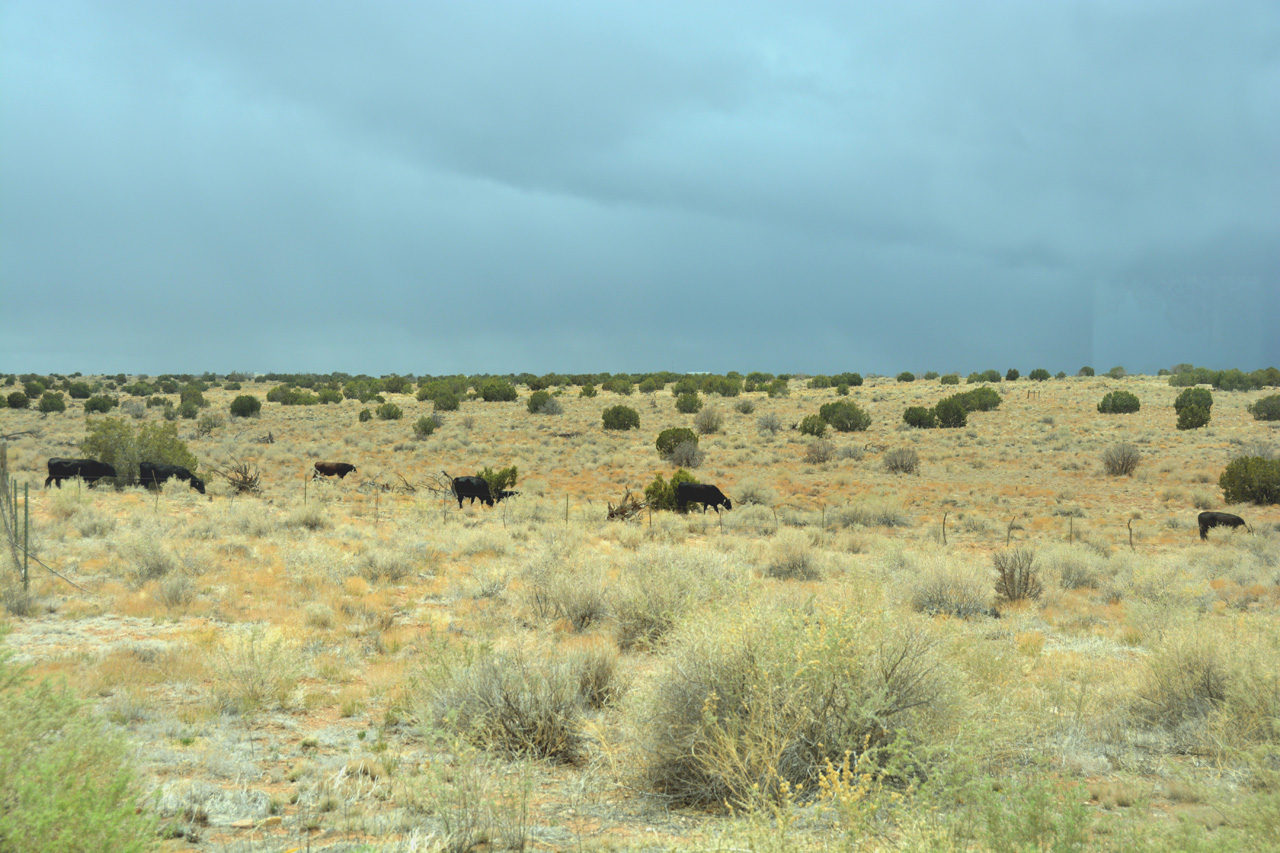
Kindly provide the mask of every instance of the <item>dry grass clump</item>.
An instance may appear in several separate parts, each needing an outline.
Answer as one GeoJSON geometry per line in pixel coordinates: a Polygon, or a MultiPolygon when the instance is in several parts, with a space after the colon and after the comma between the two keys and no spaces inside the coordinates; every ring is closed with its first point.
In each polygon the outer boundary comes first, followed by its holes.
{"type": "Polygon", "coordinates": [[[881,526],[888,527],[905,527],[911,524],[910,519],[896,503],[880,500],[868,500],[837,508],[827,513],[828,522],[840,527],[858,526],[863,527],[881,526]]]}
{"type": "Polygon", "coordinates": [[[179,568],[180,562],[167,550],[158,533],[153,535],[140,535],[123,551],[126,555],[126,576],[135,585],[141,585],[149,581],[162,579],[179,568]]]}
{"type": "Polygon", "coordinates": [[[97,537],[104,537],[114,531],[117,523],[114,517],[91,507],[87,507],[80,510],[76,515],[74,521],[75,527],[82,537],[88,538],[97,537]]]}
{"type": "Polygon", "coordinates": [[[414,564],[404,550],[373,547],[360,552],[355,558],[355,566],[359,575],[372,583],[381,580],[393,583],[400,582],[414,573],[414,564]]]}
{"type": "Polygon", "coordinates": [[[797,580],[808,581],[820,579],[823,573],[820,565],[823,561],[816,552],[808,536],[800,531],[788,530],[779,533],[771,545],[764,564],[764,573],[767,577],[783,580],[797,580]]]}
{"type": "Polygon", "coordinates": [[[609,606],[614,619],[617,645],[623,649],[651,649],[660,644],[682,619],[697,608],[739,589],[741,573],[726,555],[659,545],[643,548],[622,566],[621,582],[609,587],[609,606]]]}
{"type": "Polygon", "coordinates": [[[207,666],[214,675],[212,697],[217,706],[225,712],[247,715],[258,710],[288,707],[302,671],[302,662],[295,643],[281,629],[254,627],[230,632],[207,653],[207,666]]]}
{"type": "Polygon", "coordinates": [[[916,473],[919,466],[919,456],[914,448],[896,448],[885,453],[883,460],[884,469],[891,473],[916,473]]]}
{"type": "Polygon", "coordinates": [[[317,505],[307,505],[296,509],[285,518],[284,524],[287,528],[304,530],[315,532],[329,528],[331,524],[321,507],[317,505]]]}
{"type": "Polygon", "coordinates": [[[748,479],[736,485],[734,498],[735,506],[747,506],[751,505],[772,506],[777,500],[777,491],[757,479],[748,479]]]}
{"type": "Polygon", "coordinates": [[[696,468],[701,466],[705,460],[706,456],[705,452],[701,450],[696,442],[688,441],[676,445],[667,457],[670,462],[679,468],[696,468]]]}
{"type": "Polygon", "coordinates": [[[565,654],[565,666],[576,676],[579,694],[590,709],[597,710],[615,704],[627,688],[619,672],[619,652],[613,644],[597,643],[590,646],[573,649],[565,654]]]}
{"type": "Polygon", "coordinates": [[[425,698],[433,724],[455,729],[474,744],[503,754],[551,760],[558,763],[575,764],[582,760],[587,742],[581,730],[584,682],[596,697],[608,687],[584,676],[581,662],[577,668],[564,660],[548,660],[542,656],[532,662],[522,653],[491,653],[467,667],[453,670],[442,683],[428,687],[425,698]]]}
{"type": "Polygon", "coordinates": [[[1015,548],[993,553],[992,557],[997,576],[995,589],[1000,600],[1012,602],[1039,598],[1043,591],[1035,566],[1035,552],[1027,548],[1015,548]]]}
{"type": "Polygon", "coordinates": [[[1050,577],[1056,577],[1059,587],[1070,590],[1088,588],[1097,589],[1104,571],[1102,564],[1105,559],[1095,551],[1080,545],[1066,545],[1053,548],[1043,554],[1043,562],[1050,577]]]}
{"type": "Polygon", "coordinates": [[[539,618],[553,620],[563,619],[577,631],[581,631],[607,618],[611,609],[602,571],[599,566],[585,567],[575,558],[576,544],[553,536],[544,542],[524,569],[525,593],[530,606],[539,618]]]}
{"type": "Polygon", "coordinates": [[[1131,476],[1137,468],[1141,460],[1141,452],[1134,446],[1127,443],[1123,443],[1107,448],[1102,455],[1102,462],[1104,470],[1109,476],[1131,476]]]}
{"type": "Polygon", "coordinates": [[[835,457],[836,451],[836,446],[833,442],[823,439],[815,439],[808,444],[805,451],[804,459],[807,463],[814,464],[820,464],[828,462],[835,457]]]}
{"type": "Polygon", "coordinates": [[[895,572],[908,590],[907,598],[913,610],[930,615],[948,615],[964,619],[988,614],[991,609],[990,593],[991,585],[991,573],[977,564],[939,551],[919,555],[901,554],[907,568],[895,572]]]}
{"type": "Polygon", "coordinates": [[[850,760],[869,768],[891,748],[905,749],[921,761],[941,732],[951,728],[952,680],[938,653],[937,642],[928,624],[839,609],[816,611],[784,602],[743,610],[735,607],[686,624],[674,637],[651,687],[630,706],[637,729],[639,770],[644,785],[676,802],[714,808],[759,806],[817,793],[823,770],[850,760]]]}
{"type": "Polygon", "coordinates": [[[1172,738],[1174,750],[1208,751],[1223,757],[1237,757],[1244,751],[1260,746],[1273,750],[1280,745],[1280,679],[1276,678],[1275,651],[1280,634],[1272,621],[1252,620],[1227,626],[1175,626],[1162,634],[1147,659],[1132,711],[1143,723],[1163,729],[1172,738]]]}
{"type": "Polygon", "coordinates": [[[694,417],[694,425],[699,434],[705,435],[719,433],[723,427],[724,415],[717,406],[706,406],[694,417]]]}

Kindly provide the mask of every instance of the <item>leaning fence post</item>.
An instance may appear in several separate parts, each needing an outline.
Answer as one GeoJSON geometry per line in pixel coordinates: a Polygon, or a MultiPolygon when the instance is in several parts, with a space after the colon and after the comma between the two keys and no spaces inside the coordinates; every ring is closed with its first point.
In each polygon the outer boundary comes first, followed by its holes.
{"type": "Polygon", "coordinates": [[[23,539],[23,566],[22,570],[23,586],[24,593],[28,592],[29,580],[28,566],[29,532],[29,483],[24,483],[24,516],[23,539]]]}
{"type": "Polygon", "coordinates": [[[944,515],[942,521],[942,541],[945,546],[947,544],[946,529],[946,522],[949,511],[943,513],[944,515]]]}

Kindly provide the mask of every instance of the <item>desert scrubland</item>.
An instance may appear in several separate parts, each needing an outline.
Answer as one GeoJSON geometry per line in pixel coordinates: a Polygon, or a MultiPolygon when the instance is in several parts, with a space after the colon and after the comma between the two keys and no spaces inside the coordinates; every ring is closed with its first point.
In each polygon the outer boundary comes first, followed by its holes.
{"type": "Polygon", "coordinates": [[[957,429],[910,429],[902,413],[967,388],[872,377],[847,396],[872,417],[866,432],[829,433],[822,454],[793,426],[839,397],[793,379],[788,396],[707,397],[723,424],[699,440],[704,461],[691,473],[735,500],[725,513],[640,512],[627,521],[606,521],[608,508],[675,470],[653,446],[661,429],[695,424],[668,391],[583,397],[574,385],[559,390],[560,415],[530,414],[525,403],[467,400],[425,439],[412,426],[433,404],[390,393],[403,419],[358,421],[359,401],[288,407],[265,402],[258,418],[229,418],[234,396],[267,394],[267,383],[203,392],[224,423],[203,437],[187,419],[177,426],[208,484],[205,496],[172,481],[157,494],[137,488],[42,487],[48,457],[80,457],[86,414],[0,410],[11,476],[30,485],[32,552],[63,578],[34,563],[25,595],[8,556],[4,565],[5,647],[32,679],[64,679],[96,721],[118,736],[162,850],[461,850],[1264,849],[1280,847],[1280,509],[1224,503],[1217,479],[1231,458],[1276,450],[1280,433],[1244,408],[1275,390],[1213,394],[1212,420],[1204,429],[1175,430],[1174,389],[1162,377],[1093,377],[996,383],[1003,402],[957,429]],[[519,495],[490,508],[431,491],[436,476],[517,465],[519,495]],[[237,495],[216,471],[241,462],[261,472],[260,493],[237,495]],[[1234,511],[1253,528],[1197,534],[1200,509],[1234,511]],[[1141,454],[1130,477],[1106,474],[1102,454],[1123,443],[1141,454]],[[997,594],[997,565],[1029,567],[1019,601],[997,594]],[[601,410],[623,403],[640,413],[637,430],[602,430],[601,410]],[[1098,401],[1116,388],[1139,396],[1140,412],[1099,415],[1098,401]],[[359,471],[343,479],[308,481],[314,461],[353,462],[359,471]],[[914,473],[888,470],[906,450],[919,458],[914,473]]]}

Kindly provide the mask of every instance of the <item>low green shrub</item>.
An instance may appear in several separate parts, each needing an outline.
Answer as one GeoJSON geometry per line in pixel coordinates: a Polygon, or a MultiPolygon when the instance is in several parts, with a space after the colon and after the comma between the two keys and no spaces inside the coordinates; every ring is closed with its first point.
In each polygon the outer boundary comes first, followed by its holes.
{"type": "Polygon", "coordinates": [[[968,411],[992,411],[1000,406],[1003,399],[998,391],[993,388],[985,386],[970,390],[956,396],[968,411]]]}
{"type": "Polygon", "coordinates": [[[665,459],[670,457],[676,447],[682,444],[691,442],[696,446],[699,440],[697,434],[691,429],[684,427],[675,427],[664,430],[658,435],[655,443],[660,456],[665,459]]]}
{"type": "Polygon", "coordinates": [[[1050,378],[1050,374],[1048,370],[1043,368],[1035,368],[1028,374],[1028,378],[1033,381],[1046,381],[1050,378]]]}
{"type": "Polygon", "coordinates": [[[38,406],[38,410],[43,413],[61,413],[66,411],[66,403],[62,392],[45,391],[41,397],[38,406]]]}
{"type": "Polygon", "coordinates": [[[840,432],[856,432],[865,431],[871,424],[871,417],[851,401],[839,400],[821,406],[819,412],[820,417],[834,429],[840,432]]]}
{"type": "Polygon", "coordinates": [[[1188,405],[1178,411],[1176,426],[1178,430],[1198,429],[1208,424],[1211,419],[1210,409],[1197,405],[1188,405]]]}
{"type": "Polygon", "coordinates": [[[1095,370],[1090,366],[1084,366],[1077,371],[1077,376],[1086,377],[1091,377],[1095,376],[1095,370]]]}
{"type": "Polygon", "coordinates": [[[1008,381],[1016,381],[1020,376],[1020,372],[1015,368],[1011,368],[1006,372],[1005,379],[1008,381]]]}
{"type": "Polygon", "coordinates": [[[240,395],[235,398],[230,405],[230,414],[234,417],[254,417],[259,415],[262,405],[261,401],[257,397],[250,395],[240,395]]]}
{"type": "Polygon", "coordinates": [[[423,415],[414,423],[414,433],[416,438],[423,439],[431,436],[441,425],[440,419],[434,415],[423,415]]]}
{"type": "Polygon", "coordinates": [[[1219,479],[1219,485],[1228,504],[1243,503],[1251,503],[1263,505],[1280,503],[1280,459],[1269,459],[1259,456],[1234,458],[1226,467],[1219,479]]]}
{"type": "Polygon", "coordinates": [[[1126,391],[1119,390],[1110,392],[1105,395],[1097,407],[1098,413],[1134,413],[1140,410],[1141,404],[1136,395],[1126,391]]]}
{"type": "Polygon", "coordinates": [[[113,397],[105,395],[96,395],[87,399],[84,404],[84,410],[86,414],[91,413],[106,413],[119,404],[118,401],[113,397]]]}
{"type": "Polygon", "coordinates": [[[1264,421],[1280,421],[1280,394],[1267,397],[1262,398],[1247,407],[1247,411],[1257,420],[1264,421]]]}
{"type": "Polygon", "coordinates": [[[675,490],[677,484],[682,482],[697,483],[697,478],[684,468],[678,468],[671,476],[669,481],[665,480],[660,473],[656,475],[654,481],[645,488],[645,500],[650,509],[675,511],[676,507],[675,490]]]}
{"type": "Polygon", "coordinates": [[[17,409],[28,409],[30,402],[28,395],[21,391],[13,391],[7,397],[7,404],[8,408],[17,409]]]}
{"type": "Polygon", "coordinates": [[[358,421],[362,423],[368,422],[372,420],[373,416],[372,412],[369,409],[365,408],[358,413],[358,421]]]}
{"type": "Polygon", "coordinates": [[[209,406],[203,395],[202,391],[197,388],[188,386],[182,389],[179,396],[180,404],[186,403],[190,403],[199,408],[203,408],[209,406]]]}
{"type": "Polygon", "coordinates": [[[938,425],[938,417],[935,411],[928,408],[915,406],[917,407],[909,407],[904,411],[903,418],[904,422],[911,426],[916,428],[927,429],[936,428],[938,425]]]}
{"type": "Polygon", "coordinates": [[[518,395],[515,387],[506,381],[498,379],[489,379],[483,383],[479,389],[481,399],[487,402],[508,402],[516,400],[518,395]]]}
{"type": "Polygon", "coordinates": [[[940,384],[945,385],[960,385],[960,377],[956,374],[952,373],[941,376],[939,380],[940,384]]]}
{"type": "Polygon", "coordinates": [[[602,413],[602,420],[603,428],[607,430],[617,430],[622,431],[639,428],[640,422],[639,413],[634,409],[621,404],[605,409],[602,413]]]}
{"type": "Polygon", "coordinates": [[[916,378],[914,374],[908,371],[903,371],[897,375],[896,380],[901,383],[905,383],[914,382],[916,378]]]}
{"type": "Polygon", "coordinates": [[[593,384],[586,384],[580,387],[579,397],[589,398],[596,397],[598,392],[596,388],[593,384]]]}
{"type": "Polygon", "coordinates": [[[961,395],[952,395],[940,401],[934,408],[938,426],[942,428],[957,428],[966,426],[968,410],[961,399],[961,395]]]}
{"type": "Polygon", "coordinates": [[[475,474],[487,482],[491,495],[497,496],[502,491],[514,488],[517,482],[518,476],[518,467],[513,465],[506,468],[494,470],[487,466],[475,474]]]}
{"type": "Polygon", "coordinates": [[[922,379],[930,381],[940,378],[938,372],[934,371],[926,371],[923,375],[922,379]]]}
{"type": "Polygon", "coordinates": [[[710,376],[705,379],[702,386],[702,392],[707,395],[714,394],[724,397],[738,397],[742,391],[742,382],[740,378],[723,376],[710,376]]]}
{"type": "Polygon", "coordinates": [[[527,411],[532,414],[540,413],[544,405],[551,401],[552,398],[550,393],[544,390],[534,390],[527,400],[527,411]]]}
{"type": "Polygon", "coordinates": [[[628,377],[622,376],[615,376],[601,383],[601,390],[609,391],[624,396],[631,396],[634,392],[634,385],[628,377]]]}
{"type": "Polygon", "coordinates": [[[1106,375],[1113,379],[1120,379],[1127,376],[1127,370],[1122,366],[1115,366],[1109,370],[1106,375]]]}
{"type": "Polygon", "coordinates": [[[828,425],[826,421],[819,415],[808,415],[799,423],[799,431],[801,434],[821,438],[825,435],[828,425]]]}
{"type": "Polygon", "coordinates": [[[92,387],[86,382],[81,381],[79,382],[70,382],[67,387],[68,396],[73,399],[88,399],[93,393],[92,387]]]}
{"type": "Polygon", "coordinates": [[[1197,406],[1206,410],[1211,410],[1213,403],[1212,394],[1207,388],[1191,387],[1182,391],[1175,400],[1174,405],[1175,411],[1180,412],[1191,406],[1197,406]]]}
{"type": "Polygon", "coordinates": [[[697,392],[686,392],[678,395],[675,400],[675,408],[680,412],[686,414],[693,414],[701,410],[703,403],[697,392]]]}
{"type": "Polygon", "coordinates": [[[450,391],[443,391],[433,398],[433,410],[439,412],[458,411],[460,407],[460,399],[458,395],[450,391]]]}
{"type": "Polygon", "coordinates": [[[120,418],[105,417],[86,421],[86,436],[79,446],[85,458],[91,458],[111,465],[117,472],[117,483],[132,485],[138,483],[140,461],[182,466],[193,472],[199,468],[199,461],[179,437],[176,423],[142,423],[135,431],[132,425],[120,418]]]}
{"type": "Polygon", "coordinates": [[[403,416],[403,411],[399,406],[393,403],[388,402],[380,405],[375,409],[376,416],[382,420],[400,420],[403,416]]]}

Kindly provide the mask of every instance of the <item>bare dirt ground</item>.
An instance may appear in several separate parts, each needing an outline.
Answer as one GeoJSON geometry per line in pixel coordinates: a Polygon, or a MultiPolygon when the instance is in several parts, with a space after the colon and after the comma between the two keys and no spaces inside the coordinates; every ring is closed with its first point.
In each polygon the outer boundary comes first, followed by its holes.
{"type": "MultiPolygon", "coordinates": [[[[77,587],[33,566],[34,612],[6,618],[6,644],[39,675],[63,675],[111,725],[127,733],[173,850],[447,849],[474,821],[481,849],[716,849],[778,846],[788,832],[713,810],[672,807],[645,789],[638,772],[642,708],[631,704],[669,664],[662,646],[622,648],[616,595],[684,558],[713,562],[740,602],[813,600],[925,618],[944,643],[967,709],[956,729],[1005,721],[984,758],[993,767],[1036,767],[1083,786],[1091,813],[1131,828],[1189,821],[1204,835],[1247,826],[1234,810],[1252,784],[1232,753],[1190,747],[1186,731],[1144,729],[1128,712],[1143,694],[1148,662],[1164,643],[1194,633],[1264,661],[1280,640],[1280,509],[1223,506],[1217,478],[1230,458],[1280,445],[1280,433],[1246,413],[1245,405],[1274,391],[1216,394],[1208,428],[1178,432],[1172,405],[1179,390],[1154,377],[1074,378],[998,384],[1003,403],[956,430],[907,429],[901,412],[967,389],[875,377],[849,394],[873,419],[867,432],[830,434],[832,460],[808,463],[809,439],[790,427],[837,396],[793,381],[789,397],[708,398],[725,417],[722,429],[700,439],[706,460],[694,473],[736,499],[734,511],[716,514],[644,513],[628,522],[605,522],[606,507],[674,470],[653,449],[657,432],[693,421],[675,410],[670,392],[584,398],[568,387],[558,416],[529,414],[524,403],[464,402],[429,439],[414,439],[412,424],[433,408],[407,395],[385,395],[404,409],[403,420],[358,422],[359,402],[298,408],[265,403],[260,418],[232,419],[202,438],[189,420],[178,426],[209,482],[207,496],[172,482],[157,496],[138,489],[41,488],[48,456],[77,456],[86,415],[0,411],[0,433],[35,432],[7,442],[10,471],[30,485],[34,553],[77,587]],[[432,687],[494,650],[553,657],[582,649],[614,655],[621,698],[582,715],[585,752],[572,764],[512,758],[430,724],[432,687]],[[999,617],[918,616],[919,580],[930,571],[980,575],[993,605],[991,556],[1011,546],[1035,549],[1046,591],[1032,602],[1004,606],[999,617]],[[517,497],[488,509],[429,491],[434,476],[518,465],[517,497]],[[1201,508],[1239,512],[1255,532],[1215,532],[1202,544],[1194,520],[1201,508]],[[256,496],[235,495],[214,470],[237,462],[258,466],[264,487],[256,496]],[[1100,454],[1122,441],[1138,447],[1143,461],[1131,478],[1105,475],[1100,454]],[[616,434],[601,429],[600,410],[621,402],[640,412],[641,429],[616,434]],[[1099,415],[1096,402],[1118,387],[1139,395],[1143,409],[1133,415],[1099,415]],[[602,603],[597,617],[576,625],[568,600],[584,589],[597,589],[602,603]],[[353,462],[360,470],[343,480],[308,480],[320,460],[353,462]],[[816,572],[806,581],[774,577],[779,559],[796,555],[816,572]],[[889,473],[884,456],[907,447],[920,456],[916,474],[889,473]],[[765,414],[784,425],[775,435],[759,427],[765,414]]],[[[796,846],[833,849],[915,846],[923,836],[903,824],[845,848],[816,817],[792,826],[796,846]]],[[[225,415],[232,397],[271,388],[247,383],[242,391],[208,390],[209,411],[225,415]]]]}

